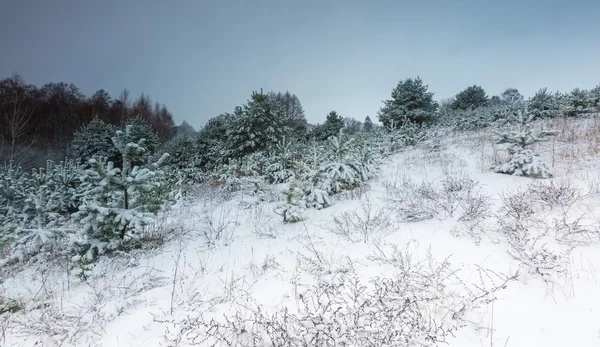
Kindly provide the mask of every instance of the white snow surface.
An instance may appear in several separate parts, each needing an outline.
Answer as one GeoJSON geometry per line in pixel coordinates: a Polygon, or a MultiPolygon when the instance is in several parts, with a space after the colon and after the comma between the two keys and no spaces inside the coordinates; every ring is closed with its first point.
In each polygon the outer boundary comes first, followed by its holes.
{"type": "MultiPolygon", "coordinates": [[[[51,262],[29,264],[2,284],[2,297],[17,299],[26,306],[18,313],[0,316],[0,346],[113,346],[118,347],[191,346],[190,336],[179,335],[180,321],[189,316],[223,317],[251,300],[268,312],[277,312],[285,307],[297,312],[300,293],[320,281],[346,281],[348,271],[365,282],[372,278],[394,276],[390,269],[371,258],[378,248],[387,249],[394,245],[411,253],[414,261],[425,261],[428,248],[436,261],[448,260],[459,278],[469,285],[478,286],[482,283],[478,269],[488,269],[500,275],[511,276],[518,272],[518,279],[506,282],[506,287],[489,294],[491,301],[466,313],[466,323],[447,338],[447,346],[474,347],[491,346],[600,347],[600,243],[592,241],[574,245],[569,253],[562,253],[567,248],[553,237],[544,240],[548,248],[560,255],[564,271],[543,276],[509,254],[511,247],[497,226],[503,215],[501,194],[518,192],[539,181],[494,173],[491,169],[494,152],[489,132],[453,134],[442,140],[441,152],[429,152],[425,148],[407,149],[386,159],[377,176],[364,187],[335,197],[333,206],[320,210],[307,210],[305,221],[285,225],[273,211],[276,204],[268,196],[276,196],[281,186],[271,186],[272,192],[253,194],[249,192],[220,193],[217,188],[205,188],[160,217],[157,227],[171,235],[167,243],[151,251],[136,251],[101,260],[93,269],[87,282],[81,282],[59,264],[51,262]],[[404,176],[417,181],[436,181],[447,175],[465,175],[476,181],[481,192],[489,197],[491,215],[481,222],[478,237],[456,233],[465,226],[458,217],[440,213],[432,219],[416,222],[402,222],[386,198],[386,186],[404,176]],[[334,220],[346,212],[360,211],[361,201],[368,201],[390,221],[382,230],[365,241],[360,238],[351,240],[334,232],[334,220]],[[315,258],[315,249],[322,258],[322,269],[312,272],[303,257],[315,258]],[[220,233],[222,237],[213,244],[207,244],[205,233],[220,233]]],[[[554,161],[556,177],[542,182],[569,183],[585,191],[588,184],[598,177],[599,156],[565,155],[574,151],[566,146],[551,153],[551,142],[539,146],[543,157],[554,161]]],[[[590,229],[599,230],[600,198],[594,195],[567,211],[569,218],[585,214],[590,229]]],[[[545,219],[548,226],[552,225],[551,216],[560,215],[560,210],[537,210],[533,212],[545,219]]],[[[447,302],[449,312],[460,310],[461,303],[450,298],[447,302]]],[[[269,346],[268,338],[262,335],[263,346],[269,346]]]]}

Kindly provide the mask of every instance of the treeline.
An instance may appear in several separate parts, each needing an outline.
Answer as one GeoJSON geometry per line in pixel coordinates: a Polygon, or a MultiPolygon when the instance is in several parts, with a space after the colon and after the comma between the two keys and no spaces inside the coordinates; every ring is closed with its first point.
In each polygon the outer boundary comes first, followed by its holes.
{"type": "Polygon", "coordinates": [[[164,142],[174,137],[175,128],[172,115],[164,104],[153,103],[149,96],[143,94],[135,100],[126,89],[117,97],[113,97],[102,88],[89,97],[83,94],[75,84],[62,82],[48,83],[40,87],[26,83],[23,77],[18,74],[11,77],[0,80],[0,163],[12,161],[17,162],[24,168],[28,168],[44,166],[47,159],[61,160],[70,154],[71,142],[76,131],[94,119],[98,119],[121,129],[131,119],[140,118],[147,122],[164,142]]]}
{"type": "Polygon", "coordinates": [[[270,92],[266,93],[261,90],[253,92],[245,104],[235,107],[233,112],[226,112],[208,120],[204,127],[194,133],[188,132],[189,136],[179,136],[169,143],[163,150],[171,155],[171,160],[181,168],[197,168],[206,172],[256,153],[268,153],[283,142],[301,144],[317,141],[323,141],[340,134],[351,135],[361,132],[372,132],[376,127],[367,115],[364,122],[348,117],[344,117],[335,111],[328,112],[322,124],[309,124],[299,98],[290,92],[270,92]]]}

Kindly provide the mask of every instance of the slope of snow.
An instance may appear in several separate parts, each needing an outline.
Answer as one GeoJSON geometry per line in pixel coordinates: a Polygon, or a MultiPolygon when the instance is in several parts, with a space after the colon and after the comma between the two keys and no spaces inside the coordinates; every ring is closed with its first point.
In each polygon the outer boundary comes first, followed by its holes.
{"type": "MultiPolygon", "coordinates": [[[[534,180],[497,174],[488,169],[497,152],[490,144],[489,134],[482,132],[455,135],[443,140],[442,151],[432,153],[422,148],[408,149],[387,159],[378,175],[367,187],[339,196],[331,208],[307,211],[306,221],[285,225],[273,212],[274,202],[262,201],[255,195],[237,192],[226,198],[214,190],[207,189],[192,202],[178,206],[161,220],[160,229],[174,235],[169,243],[152,251],[139,251],[101,260],[86,283],[81,283],[58,264],[49,263],[32,265],[3,284],[4,296],[18,299],[26,303],[26,309],[14,315],[3,316],[0,346],[177,346],[202,345],[201,329],[192,323],[187,331],[184,322],[194,322],[199,315],[220,319],[237,311],[248,314],[244,307],[261,307],[265,312],[274,313],[287,308],[293,313],[302,311],[302,294],[320,283],[349,283],[354,277],[366,284],[372,278],[393,278],[397,268],[377,258],[383,252],[390,257],[394,245],[414,262],[428,265],[448,259],[452,274],[440,292],[452,294],[422,307],[427,314],[446,320],[448,314],[463,313],[459,328],[447,340],[448,346],[510,346],[600,346],[600,245],[593,236],[598,231],[599,197],[596,193],[581,199],[572,209],[537,208],[534,215],[544,219],[549,229],[553,222],[551,216],[566,215],[570,218],[585,214],[582,220],[592,236],[583,244],[565,246],[552,237],[544,239],[565,271],[551,271],[545,276],[509,254],[511,247],[505,235],[498,231],[498,226],[505,218],[501,196],[527,190],[534,180]],[[438,213],[434,218],[417,222],[400,221],[396,203],[389,201],[389,185],[408,177],[416,182],[437,182],[447,176],[468,177],[477,182],[476,190],[487,197],[492,212],[469,233],[457,214],[438,213]],[[340,234],[339,221],[350,219],[354,210],[355,220],[372,221],[367,239],[359,232],[349,238],[340,234]],[[465,299],[476,297],[479,290],[484,300],[464,311],[465,299]],[[205,234],[219,231],[223,236],[214,244],[207,244],[205,234]]],[[[597,176],[598,156],[570,157],[574,149],[563,143],[551,152],[552,144],[546,143],[539,147],[546,159],[555,161],[556,179],[543,181],[567,182],[584,192],[597,176]]],[[[261,194],[262,198],[277,194],[275,185],[272,192],[261,194]]],[[[270,345],[264,337],[263,346],[270,345]]]]}

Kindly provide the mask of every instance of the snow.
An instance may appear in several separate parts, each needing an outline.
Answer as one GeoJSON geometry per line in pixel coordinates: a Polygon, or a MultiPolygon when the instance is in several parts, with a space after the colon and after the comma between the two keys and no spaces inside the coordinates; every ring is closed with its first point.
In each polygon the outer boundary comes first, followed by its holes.
{"type": "MultiPolygon", "coordinates": [[[[415,294],[438,299],[420,302],[419,308],[453,328],[452,324],[461,325],[446,339],[449,346],[471,347],[492,346],[596,347],[600,345],[600,244],[592,237],[589,242],[565,245],[551,234],[545,236],[546,248],[560,259],[565,271],[542,276],[528,262],[520,261],[510,254],[516,240],[510,240],[498,229],[513,220],[502,211],[503,195],[526,191],[525,198],[531,198],[531,184],[570,184],[584,192],[600,163],[595,154],[575,159],[559,154],[569,152],[571,143],[557,150],[553,179],[541,180],[497,174],[490,170],[495,152],[489,131],[444,135],[433,153],[425,146],[406,149],[386,159],[377,175],[364,186],[331,198],[332,205],[326,208],[305,210],[302,222],[286,223],[274,212],[277,202],[267,202],[250,192],[220,193],[209,187],[191,199],[183,201],[157,221],[156,229],[170,233],[170,241],[161,247],[102,258],[93,268],[87,282],[77,281],[58,263],[29,264],[13,277],[5,278],[0,297],[19,299],[27,308],[15,314],[0,316],[0,346],[202,346],[202,327],[194,325],[198,317],[221,319],[238,311],[244,317],[255,317],[243,307],[259,307],[266,315],[287,309],[294,315],[303,311],[303,300],[311,291],[324,285],[350,286],[352,278],[361,282],[369,295],[374,295],[377,284],[392,280],[395,272],[419,263],[425,273],[430,266],[441,276],[447,259],[447,279],[432,276],[425,280],[409,270],[411,278],[431,285],[426,291],[415,294]],[[398,212],[405,200],[389,201],[389,186],[411,179],[410,190],[426,182],[437,190],[446,177],[468,177],[475,183],[474,192],[486,196],[490,213],[470,222],[460,219],[468,200],[480,195],[456,195],[449,210],[438,209],[444,203],[437,200],[437,214],[412,223],[398,212]],[[391,254],[406,254],[403,265],[392,264],[391,254]],[[357,235],[338,232],[346,224],[357,235]],[[479,300],[468,301],[479,294],[483,293],[479,300]],[[506,279],[519,273],[515,280],[506,279]]],[[[524,221],[532,237],[544,231],[532,221],[538,216],[550,230],[553,218],[565,215],[572,224],[578,215],[585,214],[580,224],[593,235],[599,230],[600,196],[592,194],[575,203],[573,208],[532,204],[533,218],[524,221]]],[[[328,329],[352,314],[338,315],[321,307],[316,310],[327,320],[320,323],[299,319],[296,333],[305,332],[305,337],[328,329]]],[[[380,325],[371,326],[371,331],[387,327],[409,329],[399,321],[387,323],[374,304],[355,325],[353,332],[375,315],[380,325]]],[[[256,346],[278,346],[277,342],[264,327],[257,327],[256,346]]],[[[434,345],[424,337],[427,327],[403,346],[434,345]]],[[[236,336],[241,346],[254,326],[247,322],[246,333],[236,336]]],[[[343,329],[336,332],[342,341],[357,338],[343,329]]],[[[547,142],[536,149],[547,159],[547,142]]],[[[280,195],[280,184],[268,187],[280,195]]],[[[366,328],[357,334],[374,334],[366,328]]]]}

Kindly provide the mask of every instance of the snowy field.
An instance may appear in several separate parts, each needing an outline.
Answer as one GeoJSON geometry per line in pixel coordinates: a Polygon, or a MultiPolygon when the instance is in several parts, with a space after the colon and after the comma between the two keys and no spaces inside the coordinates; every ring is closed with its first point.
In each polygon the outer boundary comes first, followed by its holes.
{"type": "Polygon", "coordinates": [[[556,175],[553,179],[537,180],[494,173],[489,169],[504,152],[493,143],[491,131],[449,133],[436,151],[423,144],[386,157],[377,175],[361,188],[335,196],[333,207],[308,211],[304,221],[286,225],[274,211],[282,186],[274,185],[264,192],[241,191],[224,194],[216,187],[201,187],[160,218],[154,229],[156,247],[102,258],[83,283],[57,260],[28,265],[4,280],[1,296],[23,303],[21,311],[0,316],[0,346],[145,346],[424,346],[445,345],[459,347],[600,346],[600,132],[592,118],[556,121],[551,125],[561,133],[554,140],[535,145],[546,162],[553,164],[556,175]]]}

